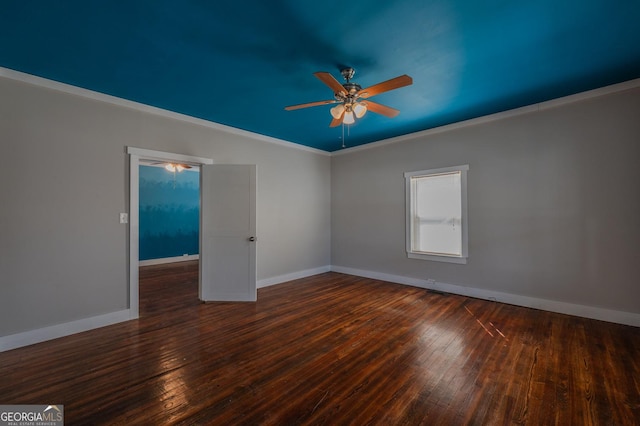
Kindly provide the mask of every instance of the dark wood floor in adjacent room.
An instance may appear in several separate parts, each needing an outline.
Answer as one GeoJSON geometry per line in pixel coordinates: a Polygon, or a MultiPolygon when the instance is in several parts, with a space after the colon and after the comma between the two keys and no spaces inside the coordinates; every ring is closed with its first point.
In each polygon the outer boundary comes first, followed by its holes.
{"type": "Polygon", "coordinates": [[[258,303],[200,303],[197,299],[197,262],[140,268],[141,319],[6,352],[0,354],[0,404],[64,404],[66,424],[294,425],[299,424],[352,425],[508,425],[640,425],[640,328],[619,325],[451,295],[439,295],[421,289],[335,273],[328,273],[258,290],[258,303]]]}

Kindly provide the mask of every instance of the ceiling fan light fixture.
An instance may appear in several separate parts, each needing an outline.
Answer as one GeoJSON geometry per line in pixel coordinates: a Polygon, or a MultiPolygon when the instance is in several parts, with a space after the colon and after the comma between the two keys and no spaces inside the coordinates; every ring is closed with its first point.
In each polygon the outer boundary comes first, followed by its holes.
{"type": "Polygon", "coordinates": [[[349,125],[354,123],[355,121],[354,117],[354,113],[350,110],[349,110],[344,113],[343,123],[349,125]]]}
{"type": "Polygon", "coordinates": [[[181,172],[184,170],[191,168],[190,166],[184,164],[180,164],[168,163],[164,165],[164,168],[168,171],[173,173],[177,172],[181,172]]]}
{"type": "Polygon", "coordinates": [[[353,108],[353,111],[356,117],[357,118],[361,118],[366,114],[367,110],[366,104],[358,102],[353,108]]]}
{"type": "Polygon", "coordinates": [[[344,105],[343,104],[339,104],[329,110],[333,118],[335,119],[339,119],[342,115],[345,109],[344,105]]]}

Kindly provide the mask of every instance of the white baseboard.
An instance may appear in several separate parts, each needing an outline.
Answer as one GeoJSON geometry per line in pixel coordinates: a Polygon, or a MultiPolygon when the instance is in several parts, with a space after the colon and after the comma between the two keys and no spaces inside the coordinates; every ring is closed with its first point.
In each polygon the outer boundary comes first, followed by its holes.
{"type": "MultiPolygon", "coordinates": [[[[124,310],[102,315],[47,327],[6,336],[0,336],[0,352],[6,351],[86,331],[118,323],[137,318],[131,309],[124,310]]],[[[328,272],[332,269],[329,265],[322,267],[300,271],[260,280],[256,284],[258,288],[328,272]]],[[[152,262],[161,260],[172,259],[171,262],[190,260],[195,260],[188,256],[180,256],[175,258],[155,259],[146,262],[152,262]]],[[[157,263],[149,263],[146,265],[153,264],[159,264],[157,263]]],[[[198,255],[194,255],[196,260],[198,255]]],[[[143,266],[143,261],[139,264],[143,266]]]]}
{"type": "Polygon", "coordinates": [[[50,340],[106,326],[133,319],[131,311],[128,309],[93,317],[74,321],[38,329],[1,337],[0,338],[0,352],[1,352],[50,340]]]}
{"type": "Polygon", "coordinates": [[[321,267],[300,271],[264,279],[258,280],[256,284],[257,288],[260,288],[282,283],[285,282],[303,278],[324,273],[331,271],[331,266],[327,265],[321,267]]]}
{"type": "Polygon", "coordinates": [[[475,288],[437,282],[431,283],[425,280],[390,274],[332,265],[331,271],[407,285],[429,289],[454,294],[488,300],[520,306],[610,322],[615,323],[640,327],[640,314],[556,301],[475,288]]]}
{"type": "Polygon", "coordinates": [[[197,254],[195,255],[186,255],[173,257],[153,259],[143,260],[139,261],[139,266],[147,266],[163,264],[179,262],[186,261],[199,260],[199,255],[197,254]]]}
{"type": "MultiPolygon", "coordinates": [[[[482,299],[593,319],[633,326],[640,327],[640,314],[529,297],[438,282],[430,283],[424,280],[402,276],[335,265],[330,265],[296,272],[260,280],[256,283],[258,288],[264,287],[332,271],[351,275],[380,280],[482,299]]],[[[136,318],[129,309],[124,310],[29,331],[0,337],[0,352],[46,341],[114,324],[136,318]]]]}

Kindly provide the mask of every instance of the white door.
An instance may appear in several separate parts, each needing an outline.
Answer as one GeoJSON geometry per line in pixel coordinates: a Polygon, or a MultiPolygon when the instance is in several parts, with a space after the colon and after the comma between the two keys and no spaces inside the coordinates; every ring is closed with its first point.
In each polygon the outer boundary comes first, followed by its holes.
{"type": "Polygon", "coordinates": [[[256,282],[256,165],[204,165],[201,169],[201,230],[200,253],[200,299],[204,301],[257,301],[256,282]]]}

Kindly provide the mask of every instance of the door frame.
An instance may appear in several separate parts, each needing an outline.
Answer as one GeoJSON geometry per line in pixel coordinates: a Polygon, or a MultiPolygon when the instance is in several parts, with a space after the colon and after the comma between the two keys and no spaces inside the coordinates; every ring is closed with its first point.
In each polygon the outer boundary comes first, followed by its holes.
{"type": "MultiPolygon", "coordinates": [[[[131,319],[139,318],[139,168],[141,160],[177,162],[200,166],[213,164],[213,159],[160,151],[144,149],[133,147],[127,147],[127,154],[129,154],[129,215],[128,219],[129,225],[129,251],[128,255],[129,261],[129,310],[131,319]]],[[[199,230],[200,237],[202,239],[201,230],[199,230]]],[[[204,214],[201,210],[200,215],[204,214]]]]}

